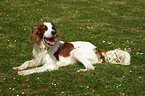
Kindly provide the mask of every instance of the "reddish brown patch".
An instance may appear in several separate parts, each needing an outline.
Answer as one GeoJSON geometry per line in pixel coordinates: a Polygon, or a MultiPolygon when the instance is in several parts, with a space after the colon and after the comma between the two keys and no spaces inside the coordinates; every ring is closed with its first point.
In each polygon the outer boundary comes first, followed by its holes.
{"type": "Polygon", "coordinates": [[[30,36],[30,40],[31,38],[36,45],[40,43],[40,42],[43,37],[45,31],[47,31],[48,27],[47,29],[47,25],[46,27],[45,25],[41,23],[42,24],[40,24],[36,27],[34,27],[32,35],[30,36]]]}
{"type": "Polygon", "coordinates": [[[100,60],[102,58],[102,54],[101,51],[99,51],[96,47],[95,51],[97,55],[99,55],[100,60]]]}
{"type": "Polygon", "coordinates": [[[108,52],[108,50],[99,51],[102,53],[100,54],[108,52]]]}
{"type": "Polygon", "coordinates": [[[102,50],[104,51],[100,51],[101,55],[101,60],[102,58],[105,62],[105,58],[103,54],[102,56],[103,52],[105,55],[107,51],[108,52],[107,50],[102,50]]]}
{"type": "Polygon", "coordinates": [[[74,47],[73,44],[66,42],[64,44],[60,45],[60,48],[54,53],[54,57],[55,56],[57,60],[59,60],[59,56],[67,57],[70,56],[70,52],[72,51],[74,47]]]}
{"type": "Polygon", "coordinates": [[[60,40],[60,36],[58,34],[56,30],[56,28],[54,24],[52,24],[52,29],[55,30],[56,34],[55,42],[56,40],[56,42],[60,40]]]}
{"type": "Polygon", "coordinates": [[[100,59],[104,59],[104,56],[101,54],[104,53],[109,52],[107,50],[99,51],[96,47],[95,51],[97,55],[98,54],[100,59]]]}

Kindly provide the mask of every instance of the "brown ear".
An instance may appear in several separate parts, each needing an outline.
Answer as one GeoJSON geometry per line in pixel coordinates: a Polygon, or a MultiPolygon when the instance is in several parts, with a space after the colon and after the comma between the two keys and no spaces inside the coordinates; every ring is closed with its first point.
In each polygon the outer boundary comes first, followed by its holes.
{"type": "Polygon", "coordinates": [[[44,33],[44,30],[42,30],[42,26],[45,26],[42,24],[40,24],[36,27],[34,27],[32,35],[31,34],[30,39],[32,39],[35,45],[39,44],[40,43],[44,33]]]}
{"type": "Polygon", "coordinates": [[[98,54],[100,60],[102,58],[102,54],[101,51],[96,48],[95,50],[97,55],[98,54]]]}
{"type": "Polygon", "coordinates": [[[58,33],[56,33],[56,38],[55,39],[57,43],[60,39],[60,35],[59,37],[58,33]]]}
{"type": "Polygon", "coordinates": [[[56,42],[60,40],[60,37],[57,32],[56,28],[54,24],[51,25],[53,25],[52,28],[53,29],[55,30],[56,34],[55,40],[56,42]]]}

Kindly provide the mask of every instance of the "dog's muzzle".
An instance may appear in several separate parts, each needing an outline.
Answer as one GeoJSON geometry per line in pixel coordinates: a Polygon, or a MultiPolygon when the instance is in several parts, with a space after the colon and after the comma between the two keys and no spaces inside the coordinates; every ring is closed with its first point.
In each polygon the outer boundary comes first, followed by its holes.
{"type": "Polygon", "coordinates": [[[48,45],[53,46],[55,43],[55,37],[48,38],[44,37],[44,42],[48,45]]]}

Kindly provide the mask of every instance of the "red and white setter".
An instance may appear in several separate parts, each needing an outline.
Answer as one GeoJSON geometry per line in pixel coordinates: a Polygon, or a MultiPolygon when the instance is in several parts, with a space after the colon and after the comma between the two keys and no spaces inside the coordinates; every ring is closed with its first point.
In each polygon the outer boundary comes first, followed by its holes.
{"type": "Polygon", "coordinates": [[[81,69],[76,72],[91,70],[92,70],[96,67],[93,66],[93,64],[102,63],[103,60],[110,63],[115,64],[129,65],[130,63],[130,55],[128,52],[116,49],[115,50],[107,51],[99,51],[96,46],[95,46],[89,42],[78,41],[74,42],[66,42],[60,41],[60,37],[57,32],[55,26],[51,23],[47,22],[43,22],[45,23],[40,24],[36,27],[34,27],[33,32],[30,38],[34,41],[34,46],[33,51],[34,59],[25,62],[25,63],[18,67],[13,67],[13,69],[22,70],[20,71],[17,73],[20,75],[27,75],[35,73],[43,72],[49,70],[49,71],[56,70],[60,67],[62,66],[66,66],[72,64],[76,64],[74,63],[81,62],[85,67],[85,69],[81,69]],[[41,67],[37,67],[32,69],[27,70],[23,70],[29,67],[35,66],[39,66],[42,65],[41,67]]]}

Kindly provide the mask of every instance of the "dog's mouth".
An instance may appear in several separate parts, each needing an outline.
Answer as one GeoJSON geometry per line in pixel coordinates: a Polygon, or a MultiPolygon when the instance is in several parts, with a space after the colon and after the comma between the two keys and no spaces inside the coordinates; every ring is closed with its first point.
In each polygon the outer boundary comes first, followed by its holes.
{"type": "Polygon", "coordinates": [[[48,38],[44,37],[44,41],[47,45],[52,46],[55,44],[55,37],[48,38]]]}

